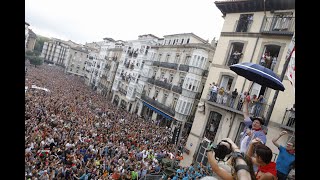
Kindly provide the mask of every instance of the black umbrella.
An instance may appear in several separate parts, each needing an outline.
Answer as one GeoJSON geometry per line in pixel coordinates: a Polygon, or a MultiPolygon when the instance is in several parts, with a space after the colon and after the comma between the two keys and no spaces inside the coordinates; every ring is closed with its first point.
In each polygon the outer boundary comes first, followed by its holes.
{"type": "Polygon", "coordinates": [[[230,69],[236,73],[237,74],[249,80],[259,84],[262,86],[265,86],[273,89],[276,90],[284,91],[285,89],[280,79],[273,71],[268,68],[265,67],[258,64],[248,62],[244,62],[244,63],[235,64],[230,66],[230,69]]]}

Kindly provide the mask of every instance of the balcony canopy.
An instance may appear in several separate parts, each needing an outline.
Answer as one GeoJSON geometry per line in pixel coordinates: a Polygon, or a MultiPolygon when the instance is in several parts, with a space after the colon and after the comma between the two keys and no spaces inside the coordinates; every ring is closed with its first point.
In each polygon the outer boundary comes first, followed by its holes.
{"type": "Polygon", "coordinates": [[[165,113],[161,111],[155,107],[154,107],[151,105],[143,101],[143,104],[152,110],[161,115],[167,119],[172,120],[173,118],[165,113]]]}
{"type": "Polygon", "coordinates": [[[265,10],[267,11],[280,10],[295,9],[295,0],[245,0],[226,0],[222,1],[215,1],[215,5],[216,5],[223,15],[225,15],[228,13],[232,13],[251,12],[263,11],[265,10]]]}

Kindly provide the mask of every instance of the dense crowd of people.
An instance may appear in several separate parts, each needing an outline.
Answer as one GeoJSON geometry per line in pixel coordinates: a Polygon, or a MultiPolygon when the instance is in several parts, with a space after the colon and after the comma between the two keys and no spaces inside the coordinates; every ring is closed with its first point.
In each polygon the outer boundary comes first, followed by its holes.
{"type": "Polygon", "coordinates": [[[163,127],[117,108],[84,84],[80,77],[65,74],[61,67],[44,65],[37,67],[29,66],[26,75],[26,84],[27,88],[25,96],[25,169],[26,179],[139,179],[149,173],[160,173],[164,168],[160,162],[162,158],[174,158],[175,148],[168,137],[172,136],[172,132],[169,128],[163,127]],[[48,91],[32,88],[32,85],[48,89],[48,91]]]}

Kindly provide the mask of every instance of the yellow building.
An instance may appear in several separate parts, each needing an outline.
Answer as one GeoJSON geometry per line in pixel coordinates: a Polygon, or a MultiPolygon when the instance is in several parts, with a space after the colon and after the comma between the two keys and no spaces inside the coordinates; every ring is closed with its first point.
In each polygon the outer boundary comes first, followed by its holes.
{"type": "MultiPolygon", "coordinates": [[[[244,127],[241,103],[241,93],[249,90],[250,95],[264,95],[264,102],[260,103],[259,110],[252,106],[251,111],[252,115],[267,117],[266,116],[273,99],[276,91],[274,90],[249,81],[230,70],[229,66],[236,63],[247,62],[251,62],[264,65],[266,67],[272,69],[280,78],[286,59],[289,45],[295,30],[295,0],[271,0],[239,1],[235,0],[233,1],[216,1],[215,4],[222,13],[225,21],[221,33],[201,98],[195,117],[185,148],[188,153],[184,153],[184,159],[181,163],[182,166],[188,166],[194,161],[201,162],[205,164],[207,160],[204,149],[211,142],[218,144],[222,138],[229,137],[237,143],[239,143],[240,135],[244,127]],[[214,98],[210,95],[212,83],[224,88],[224,92],[214,98]],[[238,95],[232,97],[232,92],[237,89],[238,95]]],[[[272,138],[278,135],[284,129],[290,132],[287,136],[280,139],[278,143],[283,144],[289,139],[293,137],[294,131],[294,123],[288,121],[291,111],[288,110],[294,105],[295,101],[294,91],[292,85],[285,76],[283,80],[285,91],[280,91],[275,103],[268,126],[267,141],[266,145],[270,147],[274,153],[274,160],[278,154],[278,150],[272,143],[272,138]]]]}

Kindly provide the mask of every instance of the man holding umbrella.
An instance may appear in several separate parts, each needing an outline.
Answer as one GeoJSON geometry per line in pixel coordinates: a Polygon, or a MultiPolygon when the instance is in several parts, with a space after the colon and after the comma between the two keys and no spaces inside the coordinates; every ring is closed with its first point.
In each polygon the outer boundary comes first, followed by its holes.
{"type": "Polygon", "coordinates": [[[246,153],[249,144],[252,139],[259,138],[262,142],[264,145],[266,142],[266,135],[263,130],[262,127],[264,125],[264,121],[263,118],[259,117],[255,117],[251,118],[249,115],[248,107],[248,103],[250,100],[248,96],[249,96],[248,94],[244,101],[243,106],[243,110],[245,127],[244,131],[242,134],[241,140],[240,143],[240,151],[246,153]]]}

